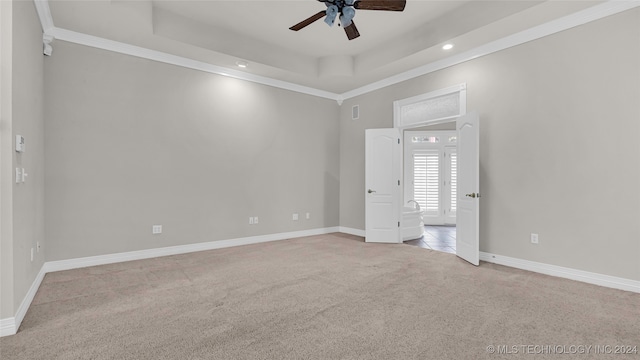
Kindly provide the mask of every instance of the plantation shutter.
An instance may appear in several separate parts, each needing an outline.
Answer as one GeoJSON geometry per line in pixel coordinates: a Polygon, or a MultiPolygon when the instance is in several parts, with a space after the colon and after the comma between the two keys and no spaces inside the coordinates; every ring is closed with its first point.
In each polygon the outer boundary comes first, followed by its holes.
{"type": "Polygon", "coordinates": [[[425,211],[425,215],[438,215],[440,210],[439,189],[440,182],[439,171],[439,166],[440,154],[438,150],[427,150],[413,153],[414,177],[414,200],[418,202],[423,210],[425,211]]]}
{"type": "Polygon", "coordinates": [[[454,150],[450,156],[450,181],[451,207],[450,211],[452,215],[456,215],[457,195],[457,154],[454,150]]]}

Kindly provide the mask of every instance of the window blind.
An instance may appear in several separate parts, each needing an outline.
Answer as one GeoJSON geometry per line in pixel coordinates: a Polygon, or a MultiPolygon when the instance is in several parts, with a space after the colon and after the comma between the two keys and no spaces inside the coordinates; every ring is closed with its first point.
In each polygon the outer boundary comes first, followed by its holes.
{"type": "Polygon", "coordinates": [[[457,196],[457,154],[455,151],[450,154],[450,184],[451,204],[451,208],[450,212],[456,214],[457,196]]]}
{"type": "Polygon", "coordinates": [[[438,214],[440,209],[439,194],[440,177],[439,174],[439,162],[440,158],[438,149],[431,151],[425,151],[414,153],[413,157],[414,173],[414,198],[420,205],[423,210],[425,210],[425,214],[438,214]]]}

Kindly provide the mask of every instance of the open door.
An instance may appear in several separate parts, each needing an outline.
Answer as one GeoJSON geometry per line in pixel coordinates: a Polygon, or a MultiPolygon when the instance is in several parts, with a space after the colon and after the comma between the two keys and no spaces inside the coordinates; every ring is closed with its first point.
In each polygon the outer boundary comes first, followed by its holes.
{"type": "Polygon", "coordinates": [[[480,196],[479,189],[479,116],[475,113],[469,113],[457,119],[456,124],[457,128],[458,144],[457,154],[458,158],[458,187],[456,248],[456,252],[459,257],[475,265],[479,265],[479,200],[480,196]]]}
{"type": "Polygon", "coordinates": [[[401,181],[402,145],[400,139],[400,130],[395,128],[388,129],[367,129],[365,135],[365,241],[380,243],[401,243],[400,228],[401,181]]]}

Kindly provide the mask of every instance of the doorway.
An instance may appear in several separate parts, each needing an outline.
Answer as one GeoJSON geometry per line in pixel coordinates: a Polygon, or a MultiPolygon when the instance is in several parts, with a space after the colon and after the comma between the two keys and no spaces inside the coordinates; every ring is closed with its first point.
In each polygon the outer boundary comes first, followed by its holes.
{"type": "MultiPolygon", "coordinates": [[[[412,238],[404,235],[413,230],[416,218],[414,216],[417,210],[403,206],[403,176],[402,169],[403,155],[402,146],[403,130],[448,123],[454,121],[457,135],[457,154],[456,247],[455,254],[462,259],[474,265],[479,265],[479,165],[479,125],[480,121],[478,113],[466,113],[466,84],[459,85],[406,99],[394,101],[394,128],[369,129],[365,130],[365,242],[401,243],[412,238]]],[[[418,234],[424,235],[424,228],[417,226],[418,234]]]]}
{"type": "Polygon", "coordinates": [[[405,130],[403,136],[403,162],[404,176],[403,197],[405,206],[411,206],[421,210],[423,226],[421,237],[406,240],[403,243],[423,248],[455,254],[456,250],[456,211],[457,189],[457,137],[455,121],[441,124],[405,130]]]}

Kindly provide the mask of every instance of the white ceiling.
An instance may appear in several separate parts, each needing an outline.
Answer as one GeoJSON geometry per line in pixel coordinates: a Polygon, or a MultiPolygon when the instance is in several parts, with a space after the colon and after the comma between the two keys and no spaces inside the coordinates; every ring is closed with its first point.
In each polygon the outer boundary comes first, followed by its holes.
{"type": "Polygon", "coordinates": [[[522,0],[478,1],[452,1],[408,0],[404,12],[358,10],[354,19],[361,36],[350,42],[340,26],[329,27],[321,19],[298,32],[290,31],[289,27],[327,7],[316,0],[273,1],[269,0],[200,1],[174,0],[86,0],[82,1],[48,0],[55,27],[133,45],[257,75],[330,92],[340,94],[469,50],[493,41],[596,5],[602,1],[526,1],[522,0]],[[250,63],[245,70],[235,66],[239,59],[250,63]],[[456,45],[452,50],[445,51],[440,47],[449,42],[456,45]]]}

